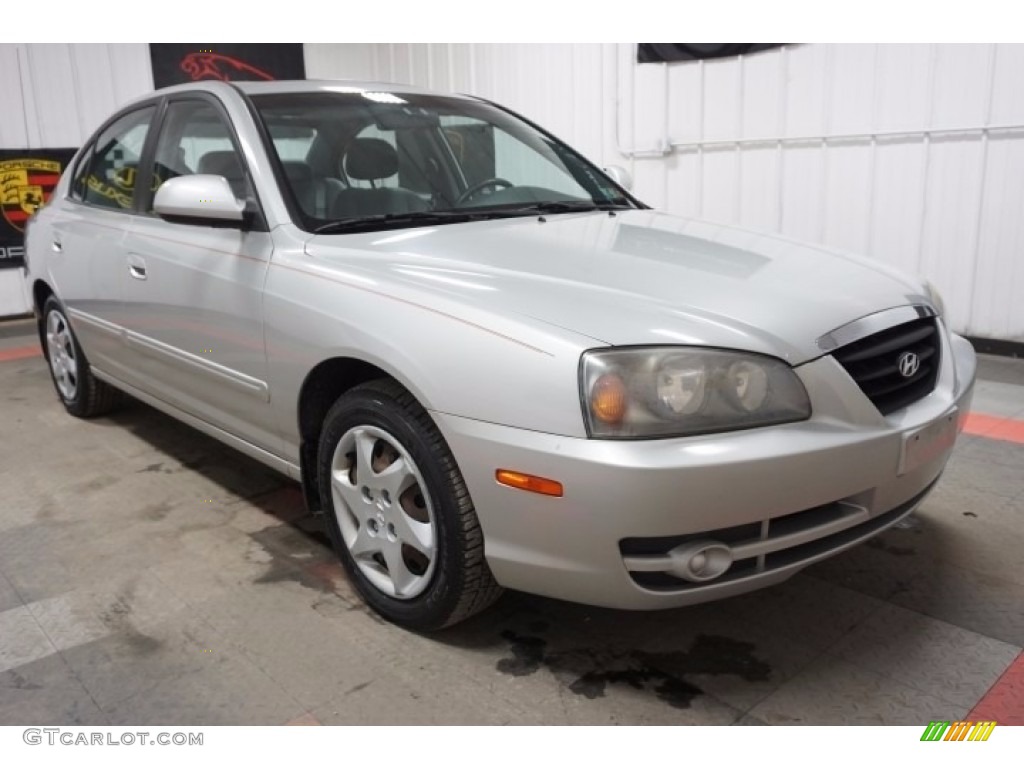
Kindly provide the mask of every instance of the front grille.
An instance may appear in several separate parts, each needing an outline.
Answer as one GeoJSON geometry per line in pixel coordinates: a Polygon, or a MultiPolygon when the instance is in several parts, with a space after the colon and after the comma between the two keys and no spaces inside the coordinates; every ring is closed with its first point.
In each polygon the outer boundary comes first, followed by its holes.
{"type": "Polygon", "coordinates": [[[891,413],[924,397],[934,389],[939,369],[940,355],[940,342],[935,318],[923,318],[887,329],[845,346],[833,352],[833,356],[844,368],[883,415],[891,413]],[[917,356],[919,367],[909,376],[901,369],[900,360],[909,352],[917,356]]]}
{"type": "Polygon", "coordinates": [[[934,486],[938,479],[912,498],[885,513],[872,517],[865,508],[849,502],[839,501],[756,523],[687,535],[624,539],[620,541],[620,550],[630,577],[640,586],[653,591],[688,591],[779,570],[811,561],[886,529],[913,510],[934,486]],[[679,578],[663,569],[670,550],[689,541],[716,540],[729,544],[736,557],[730,568],[719,577],[711,581],[695,583],[679,578]]]}

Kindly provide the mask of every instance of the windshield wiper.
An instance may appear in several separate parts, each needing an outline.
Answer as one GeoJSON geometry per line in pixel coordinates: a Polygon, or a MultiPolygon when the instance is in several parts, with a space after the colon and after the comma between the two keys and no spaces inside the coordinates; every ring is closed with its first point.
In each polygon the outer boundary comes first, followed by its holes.
{"type": "Polygon", "coordinates": [[[473,208],[461,210],[419,211],[400,213],[377,214],[359,217],[348,217],[328,222],[313,230],[313,234],[323,234],[384,229],[406,225],[459,223],[499,218],[509,218],[535,214],[623,210],[632,206],[613,203],[598,203],[581,201],[547,201],[509,208],[473,208]]]}
{"type": "Polygon", "coordinates": [[[340,232],[371,228],[386,227],[393,225],[428,223],[456,223],[460,221],[470,221],[475,215],[467,212],[449,211],[413,211],[404,213],[377,214],[359,217],[351,217],[334,220],[320,226],[313,230],[313,234],[324,234],[334,232],[340,232]]]}
{"type": "Polygon", "coordinates": [[[515,211],[525,213],[559,213],[580,212],[626,210],[632,206],[609,202],[580,201],[548,201],[532,203],[515,209],[515,211]]]}

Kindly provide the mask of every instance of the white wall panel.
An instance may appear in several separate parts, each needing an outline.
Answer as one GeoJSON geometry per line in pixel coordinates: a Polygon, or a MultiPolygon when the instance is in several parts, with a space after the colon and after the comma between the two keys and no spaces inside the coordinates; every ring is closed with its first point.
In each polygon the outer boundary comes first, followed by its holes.
{"type": "Polygon", "coordinates": [[[451,92],[468,93],[474,91],[473,78],[473,65],[471,45],[467,44],[454,44],[446,47],[450,58],[449,69],[450,78],[448,88],[451,92]]]}
{"type": "MultiPolygon", "coordinates": [[[[743,86],[742,77],[742,65],[740,57],[706,61],[704,67],[703,122],[703,137],[709,139],[728,139],[741,135],[742,127],[743,86]]],[[[660,69],[664,71],[665,65],[639,67],[640,71],[656,72],[660,69]]]]}
{"type": "Polygon", "coordinates": [[[991,91],[995,45],[949,45],[936,47],[934,101],[930,111],[931,117],[930,126],[976,126],[986,124],[988,96],[991,91]]]}
{"type": "MultiPolygon", "coordinates": [[[[404,82],[494,99],[547,127],[600,164],[621,164],[633,173],[636,193],[647,202],[677,214],[739,224],[859,252],[932,279],[946,295],[950,322],[958,331],[1024,341],[1024,190],[1024,130],[999,130],[1000,126],[1024,124],[1024,45],[796,45],[736,59],[675,64],[636,64],[634,45],[434,44],[306,44],[307,76],[404,82]],[[951,128],[970,129],[954,136],[942,131],[951,128]]],[[[0,147],[42,146],[44,142],[77,144],[119,103],[152,87],[146,45],[0,46],[0,113],[18,118],[0,122],[0,147]]]]}
{"type": "Polygon", "coordinates": [[[128,100],[152,90],[153,84],[147,44],[0,44],[0,108],[5,116],[0,132],[0,148],[77,147],[118,107],[128,100]]]}
{"type": "Polygon", "coordinates": [[[1024,214],[1021,203],[1024,198],[1024,142],[1019,134],[1016,139],[994,139],[989,143],[984,213],[980,234],[974,289],[970,305],[972,310],[971,325],[988,329],[989,336],[1006,339],[1017,334],[1024,325],[1024,214]]]}
{"type": "MultiPolygon", "coordinates": [[[[735,135],[762,137],[781,135],[785,130],[785,73],[786,61],[784,57],[774,57],[775,66],[763,66],[755,56],[752,62],[746,57],[743,62],[743,80],[741,93],[742,123],[735,135]]],[[[697,71],[697,67],[684,67],[683,70],[697,71]]],[[[687,140],[687,136],[676,136],[681,140],[687,140]]],[[[673,65],[672,70],[681,69],[673,65]]]]}
{"type": "Polygon", "coordinates": [[[779,212],[778,183],[778,171],[779,153],[772,145],[763,145],[742,151],[740,158],[742,165],[742,182],[739,187],[739,205],[741,214],[738,221],[742,226],[764,230],[776,229],[779,212]]]}
{"type": "Polygon", "coordinates": [[[946,299],[951,326],[959,328],[970,328],[971,301],[976,262],[976,244],[983,157],[980,142],[950,137],[933,140],[931,147],[920,267],[919,271],[935,283],[946,299]]]}
{"type": "MultiPolygon", "coordinates": [[[[328,77],[338,79],[373,80],[377,78],[377,74],[374,70],[375,61],[373,56],[374,46],[366,44],[308,44],[304,44],[305,70],[308,78],[313,79],[328,77]]],[[[410,82],[407,76],[400,79],[404,82],[410,82]]]]}
{"type": "Polygon", "coordinates": [[[862,253],[869,252],[869,222],[871,207],[871,144],[866,141],[846,141],[830,144],[828,151],[823,153],[828,163],[827,174],[824,181],[824,214],[822,242],[832,247],[862,253]]]}
{"type": "Polygon", "coordinates": [[[738,171],[738,162],[737,153],[730,148],[714,147],[703,153],[703,195],[701,216],[714,221],[739,221],[739,197],[736,193],[736,178],[738,171]]]}
{"type": "MultiPolygon", "coordinates": [[[[703,159],[692,153],[676,153],[665,158],[665,171],[662,186],[662,209],[677,211],[696,211],[702,198],[701,175],[700,170],[703,159]]],[[[630,171],[634,178],[635,189],[637,167],[632,167],[630,171]]],[[[609,164],[625,165],[629,167],[628,163],[615,163],[613,159],[609,164]]],[[[600,158],[591,156],[593,160],[600,163],[600,158]]],[[[604,157],[615,157],[606,153],[604,157]]]]}
{"type": "Polygon", "coordinates": [[[936,47],[923,45],[878,45],[877,50],[877,115],[875,129],[880,131],[919,130],[930,124],[930,94],[935,86],[932,75],[934,71],[933,62],[936,57],[936,47]]]}
{"type": "MultiPolygon", "coordinates": [[[[799,46],[787,50],[787,77],[785,85],[786,97],[786,134],[796,136],[818,136],[829,131],[827,98],[831,92],[829,77],[832,69],[832,60],[835,54],[833,46],[799,46]]],[[[781,54],[771,52],[749,57],[749,67],[764,66],[772,58],[781,54]]]]}
{"type": "Polygon", "coordinates": [[[910,273],[918,273],[921,261],[921,237],[925,213],[925,191],[924,187],[926,160],[925,146],[921,141],[903,138],[879,139],[874,152],[874,185],[868,192],[871,201],[870,244],[865,252],[910,273]]]}
{"type": "Polygon", "coordinates": [[[818,143],[805,143],[790,147],[785,151],[781,183],[781,195],[782,217],[779,231],[792,238],[820,242],[822,235],[824,201],[822,195],[824,175],[824,153],[818,143]]]}
{"type": "MultiPolygon", "coordinates": [[[[681,67],[664,65],[663,69],[668,78],[668,92],[670,97],[668,103],[669,125],[672,130],[672,139],[678,141],[698,142],[703,136],[703,101],[701,85],[704,74],[703,67],[681,67]]],[[[631,62],[627,62],[627,68],[634,66],[631,62]]],[[[614,102],[614,96],[608,100],[614,102]]]]}
{"type": "Polygon", "coordinates": [[[850,133],[869,132],[874,129],[877,84],[876,79],[876,45],[843,45],[831,48],[831,73],[825,86],[827,90],[826,101],[828,112],[827,119],[832,131],[839,130],[850,133]]]}
{"type": "Polygon", "coordinates": [[[24,47],[28,65],[23,74],[27,89],[34,93],[34,130],[30,136],[33,146],[48,147],[65,147],[78,146],[85,137],[85,130],[81,124],[78,106],[80,98],[84,96],[75,87],[75,71],[72,64],[69,46],[60,44],[41,44],[24,47]]]}
{"type": "Polygon", "coordinates": [[[574,145],[589,158],[601,158],[604,154],[604,142],[605,122],[603,118],[605,106],[601,84],[605,75],[604,58],[602,46],[573,46],[572,68],[573,76],[569,84],[572,101],[573,122],[571,134],[565,136],[566,140],[571,135],[574,145]],[[599,86],[595,88],[576,88],[575,83],[584,76],[598,80],[599,86]]]}
{"type": "Polygon", "coordinates": [[[27,126],[23,95],[19,50],[19,46],[7,44],[0,44],[0,115],[4,116],[0,123],[0,148],[19,148],[28,146],[27,126]]]}
{"type": "MultiPolygon", "coordinates": [[[[152,90],[153,84],[147,44],[0,44],[0,112],[4,117],[0,122],[0,148],[15,149],[78,147],[115,109],[129,99],[152,90]]],[[[0,316],[19,314],[29,311],[31,306],[24,283],[23,270],[0,270],[0,316]]]]}
{"type": "MultiPolygon", "coordinates": [[[[121,95],[118,91],[113,73],[114,69],[109,45],[79,44],[69,46],[72,81],[75,92],[74,104],[77,112],[77,123],[83,137],[89,134],[110,115],[112,104],[124,103],[132,94],[121,95]]],[[[152,82],[141,86],[135,93],[145,92],[152,82]]],[[[142,71],[148,71],[150,67],[144,67],[142,71]]],[[[135,70],[141,69],[136,65],[135,70]]]]}
{"type": "MultiPolygon", "coordinates": [[[[136,96],[152,91],[154,87],[153,75],[150,61],[148,44],[118,44],[105,46],[109,59],[109,76],[112,87],[112,106],[118,107],[136,96]]],[[[83,89],[83,95],[89,97],[91,87],[104,88],[105,73],[102,67],[93,72],[83,72],[83,82],[87,84],[83,89]]],[[[86,46],[74,46],[78,49],[86,46]]]]}
{"type": "Polygon", "coordinates": [[[992,113],[993,124],[1024,123],[1024,77],[1020,77],[1024,69],[1024,45],[995,45],[994,78],[992,113]]]}

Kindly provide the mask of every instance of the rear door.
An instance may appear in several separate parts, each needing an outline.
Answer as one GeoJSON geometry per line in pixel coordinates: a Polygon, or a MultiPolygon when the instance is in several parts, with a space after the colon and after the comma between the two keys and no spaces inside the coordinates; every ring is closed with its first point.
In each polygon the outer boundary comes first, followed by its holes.
{"type": "MultiPolygon", "coordinates": [[[[128,345],[133,352],[132,382],[168,403],[253,444],[279,454],[278,439],[270,417],[263,329],[262,291],[272,251],[272,240],[264,224],[252,229],[167,222],[152,212],[152,193],[148,195],[126,238],[121,272],[128,345]]],[[[150,188],[155,188],[172,177],[195,173],[209,173],[226,177],[237,198],[259,205],[234,132],[220,104],[211,96],[191,94],[168,100],[155,145],[150,188]]]]}
{"type": "Polygon", "coordinates": [[[120,378],[126,366],[126,351],[122,338],[121,285],[124,257],[124,239],[134,215],[133,207],[139,163],[156,111],[153,104],[122,114],[101,130],[77,163],[68,198],[56,204],[49,246],[54,254],[49,261],[55,290],[67,309],[76,334],[91,364],[120,378]]]}

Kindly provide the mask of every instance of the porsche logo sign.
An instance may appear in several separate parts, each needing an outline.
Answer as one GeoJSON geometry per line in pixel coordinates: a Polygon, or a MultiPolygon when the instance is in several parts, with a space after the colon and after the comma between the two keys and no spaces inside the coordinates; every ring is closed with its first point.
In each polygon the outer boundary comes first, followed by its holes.
{"type": "Polygon", "coordinates": [[[4,218],[12,228],[20,232],[24,231],[25,223],[32,214],[48,200],[60,177],[61,165],[58,161],[36,158],[16,158],[0,160],[0,208],[4,218]]]}

